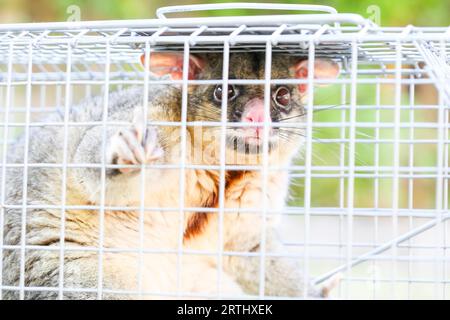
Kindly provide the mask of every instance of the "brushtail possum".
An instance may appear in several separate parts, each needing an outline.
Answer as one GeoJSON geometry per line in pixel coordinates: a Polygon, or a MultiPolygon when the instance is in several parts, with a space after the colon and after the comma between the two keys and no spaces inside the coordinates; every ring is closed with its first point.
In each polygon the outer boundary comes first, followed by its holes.
{"type": "MultiPolygon", "coordinates": [[[[323,296],[330,288],[317,288],[305,282],[298,261],[279,255],[285,250],[274,232],[278,215],[273,212],[281,212],[288,194],[289,179],[286,170],[268,170],[264,189],[261,170],[226,170],[223,197],[220,192],[221,133],[225,132],[225,161],[227,165],[261,165],[263,161],[264,122],[271,124],[267,129],[268,165],[288,166],[302,148],[303,129],[280,126],[284,123],[295,123],[303,120],[307,89],[306,84],[271,85],[269,115],[265,115],[264,84],[240,85],[188,85],[186,125],[152,125],[160,121],[179,123],[183,120],[181,86],[150,84],[147,95],[137,86],[109,93],[106,120],[115,124],[103,126],[105,97],[91,98],[69,110],[68,121],[75,125],[30,127],[28,137],[22,136],[9,151],[9,163],[23,163],[27,149],[28,164],[47,163],[45,167],[27,166],[27,181],[23,181],[24,167],[9,167],[5,178],[7,187],[4,232],[4,244],[10,247],[4,251],[3,285],[18,286],[22,280],[25,286],[46,287],[55,289],[25,291],[26,299],[51,299],[57,297],[61,271],[66,299],[96,299],[98,284],[103,287],[103,298],[159,298],[178,294],[198,297],[218,294],[230,297],[259,294],[261,259],[258,254],[263,248],[266,252],[264,293],[268,296],[303,296],[305,286],[309,297],[323,296]],[[223,99],[227,99],[227,127],[224,132],[220,125],[202,126],[200,135],[194,123],[221,122],[223,99]],[[59,248],[62,216],[64,220],[64,252],[62,271],[59,248]],[[24,273],[21,279],[21,248],[23,242],[28,246],[44,246],[40,249],[31,247],[25,249],[24,273]],[[65,171],[54,164],[62,164],[64,159],[71,164],[65,171]],[[222,201],[223,215],[203,209],[218,209],[222,201]],[[265,245],[261,245],[263,222],[266,230],[265,245]],[[184,175],[180,175],[179,163],[185,163],[184,175]],[[23,198],[28,206],[24,215],[21,206],[23,198]],[[261,213],[265,204],[267,213],[265,223],[261,213]],[[218,249],[228,253],[218,260],[218,249]],[[145,294],[128,294],[139,289],[145,294]],[[141,170],[143,164],[154,165],[141,170]],[[91,125],[75,124],[89,121],[91,125]],[[181,212],[179,207],[192,209],[181,212]],[[179,257],[178,249],[185,252],[179,257]],[[218,265],[223,269],[219,276],[218,265]],[[99,263],[102,271],[99,279],[99,263]]],[[[229,79],[264,79],[265,54],[261,53],[230,53],[229,79]]],[[[222,53],[204,53],[189,55],[188,78],[201,80],[222,79],[222,53]]],[[[153,52],[148,64],[152,76],[181,80],[183,73],[183,53],[153,52]]],[[[308,60],[278,53],[273,53],[271,79],[308,78],[308,60]]],[[[314,78],[333,79],[339,75],[339,66],[330,60],[315,59],[314,78]]],[[[64,123],[64,114],[54,113],[45,122],[64,123]]],[[[4,289],[3,296],[10,299],[19,297],[19,291],[4,289]]]]}

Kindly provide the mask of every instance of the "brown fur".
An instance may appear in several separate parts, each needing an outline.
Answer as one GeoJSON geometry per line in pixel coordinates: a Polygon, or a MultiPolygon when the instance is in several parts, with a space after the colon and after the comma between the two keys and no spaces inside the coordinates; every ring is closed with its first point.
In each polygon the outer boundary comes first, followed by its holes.
{"type": "MultiPolygon", "coordinates": [[[[184,234],[184,241],[191,239],[194,237],[198,236],[203,232],[208,220],[210,213],[204,212],[197,212],[192,214],[189,218],[184,234]]],[[[240,170],[226,171],[226,178],[225,187],[226,189],[237,181],[243,178],[245,171],[240,170]]],[[[219,182],[216,178],[214,191],[208,199],[208,200],[204,205],[205,208],[219,208],[218,199],[219,182]]],[[[215,177],[217,176],[211,174],[210,177],[215,177]]]]}

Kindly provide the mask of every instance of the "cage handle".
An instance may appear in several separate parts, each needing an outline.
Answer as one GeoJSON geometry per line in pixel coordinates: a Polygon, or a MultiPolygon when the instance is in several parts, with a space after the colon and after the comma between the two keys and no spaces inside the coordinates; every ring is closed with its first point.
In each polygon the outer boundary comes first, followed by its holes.
{"type": "Polygon", "coordinates": [[[332,14],[336,14],[337,10],[333,7],[321,5],[290,4],[282,4],[260,3],[218,3],[216,4],[204,4],[190,5],[170,6],[158,8],[156,12],[157,18],[162,19],[167,19],[166,14],[181,12],[189,12],[198,11],[215,10],[238,9],[277,10],[309,11],[316,11],[328,13],[332,14]]]}

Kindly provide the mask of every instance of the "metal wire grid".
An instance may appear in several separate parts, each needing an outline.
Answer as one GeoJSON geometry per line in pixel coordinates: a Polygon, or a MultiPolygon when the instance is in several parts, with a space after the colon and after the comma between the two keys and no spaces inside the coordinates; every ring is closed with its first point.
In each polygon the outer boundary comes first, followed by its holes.
{"type": "MultiPolygon", "coordinates": [[[[0,26],[0,87],[2,123],[2,178],[7,168],[23,167],[25,182],[28,167],[51,167],[63,169],[63,187],[67,170],[74,167],[92,167],[92,164],[55,164],[35,163],[11,164],[6,161],[7,149],[16,128],[27,136],[31,126],[63,126],[66,133],[63,147],[67,146],[67,130],[69,126],[99,124],[67,122],[67,114],[77,86],[88,97],[97,90],[104,95],[104,110],[108,109],[108,95],[111,86],[143,85],[145,91],[153,83],[168,83],[174,80],[149,81],[148,74],[136,64],[143,49],[149,61],[153,50],[183,50],[185,63],[190,52],[220,50],[224,55],[223,79],[213,80],[187,80],[187,62],[182,80],[176,81],[183,86],[182,123],[153,123],[157,125],[176,125],[182,128],[182,141],[186,141],[186,125],[208,125],[226,127],[226,98],[222,106],[222,119],[216,123],[187,123],[187,86],[191,84],[264,84],[266,112],[269,107],[269,89],[271,84],[303,82],[295,79],[271,80],[270,76],[272,51],[308,56],[311,68],[316,57],[327,57],[341,61],[344,76],[332,82],[339,88],[337,96],[342,105],[335,107],[310,99],[306,108],[323,113],[309,112],[306,121],[294,125],[307,131],[305,159],[290,167],[271,167],[267,160],[267,136],[269,124],[265,122],[265,159],[262,166],[226,166],[223,154],[219,166],[194,166],[183,162],[173,167],[180,169],[181,184],[179,197],[183,200],[184,168],[204,168],[220,170],[221,182],[219,208],[182,208],[106,207],[104,201],[105,162],[101,163],[103,193],[100,205],[82,206],[66,205],[64,193],[60,205],[30,205],[26,203],[27,184],[23,185],[24,199],[22,204],[5,203],[5,179],[1,187],[2,220],[5,208],[22,209],[24,222],[27,208],[61,209],[61,244],[54,247],[27,246],[24,242],[19,246],[11,246],[0,243],[0,251],[20,248],[23,262],[27,250],[60,250],[60,270],[64,269],[64,252],[79,249],[64,245],[64,213],[66,209],[98,209],[102,218],[105,210],[140,210],[142,220],[146,210],[179,211],[181,218],[185,211],[216,212],[222,218],[229,210],[224,207],[224,174],[226,169],[262,170],[264,176],[271,170],[290,170],[293,181],[299,181],[302,186],[283,214],[289,222],[298,222],[285,243],[294,249],[286,256],[303,258],[305,279],[310,272],[319,282],[339,270],[347,271],[336,297],[413,297],[426,286],[426,297],[448,298],[449,290],[448,221],[448,115],[448,73],[446,69],[450,55],[450,28],[381,28],[357,19],[357,26],[340,26],[302,21],[304,17],[283,16],[283,20],[274,17],[269,20],[248,18],[243,25],[242,18],[212,19],[177,19],[123,22],[33,25],[0,26]],[[228,80],[228,58],[231,51],[256,50],[266,52],[265,79],[228,80]],[[320,189],[317,180],[334,180],[337,202],[329,205],[314,201],[320,189]],[[320,145],[337,145],[337,155],[331,164],[319,164],[313,157],[313,150],[320,145]],[[429,85],[437,87],[439,101],[426,104],[416,103],[415,89],[429,85]],[[358,183],[362,178],[373,184],[370,205],[358,205],[358,183]],[[436,156],[434,165],[416,165],[422,145],[432,145],[431,150],[436,156]],[[373,146],[373,164],[362,164],[357,161],[358,149],[363,145],[373,146]],[[49,123],[42,114],[56,110],[64,112],[66,122],[49,123]],[[372,103],[360,104],[358,94],[362,85],[371,88],[372,103]],[[425,207],[414,204],[419,192],[434,197],[433,204],[425,207]],[[334,130],[337,135],[315,139],[312,129],[334,130]],[[357,269],[368,265],[389,275],[360,273],[357,269]],[[394,90],[392,103],[382,103],[382,94],[388,87],[394,90]],[[436,114],[430,121],[422,122],[414,117],[422,111],[436,114]],[[421,277],[415,276],[415,266],[426,263],[431,265],[421,277]],[[431,138],[416,138],[419,130],[434,132],[431,138]],[[336,112],[331,121],[316,118],[327,112],[336,112]],[[363,121],[360,117],[366,113],[374,114],[375,121],[363,121]],[[417,181],[428,180],[435,189],[417,185],[417,181]],[[391,198],[386,202],[386,180],[390,182],[391,198]],[[373,238],[358,233],[359,227],[372,234],[373,238]],[[408,88],[407,101],[402,99],[403,88],[408,88]],[[416,241],[414,237],[428,232],[428,236],[416,241]],[[358,130],[372,131],[373,135],[361,134],[358,130]],[[34,88],[39,88],[37,97],[33,95],[34,88]],[[383,145],[392,145],[388,153],[383,145]],[[50,100],[49,92],[56,96],[50,100]]],[[[102,256],[104,252],[137,252],[141,254],[159,251],[146,249],[104,248],[100,242],[99,247],[87,247],[82,250],[99,252],[98,289],[65,288],[62,276],[58,288],[34,288],[25,286],[23,263],[20,286],[16,287],[1,285],[0,290],[18,290],[22,299],[26,291],[55,290],[62,299],[64,291],[95,291],[99,298],[110,291],[102,287],[102,256]]],[[[220,246],[216,252],[197,252],[183,250],[181,235],[179,249],[172,252],[178,255],[178,268],[182,268],[182,254],[217,254],[220,270],[223,256],[232,255],[252,256],[250,253],[224,252],[220,246]]],[[[315,81],[311,72],[306,82],[313,98],[315,81]]],[[[261,259],[274,254],[264,252],[265,232],[261,232],[262,242],[261,259]]],[[[185,293],[152,292],[154,296],[190,295],[185,293]]],[[[248,214],[277,214],[268,209],[262,211],[249,209],[248,214]]],[[[264,296],[264,272],[262,268],[259,298],[264,296]]],[[[112,123],[105,117],[101,123],[104,128],[112,123]]],[[[337,15],[330,15],[324,20],[337,21],[337,15]]],[[[222,137],[221,150],[225,150],[225,141],[222,137]]],[[[100,240],[105,231],[100,228],[100,240]]],[[[263,178],[263,190],[267,187],[263,178]]]]}

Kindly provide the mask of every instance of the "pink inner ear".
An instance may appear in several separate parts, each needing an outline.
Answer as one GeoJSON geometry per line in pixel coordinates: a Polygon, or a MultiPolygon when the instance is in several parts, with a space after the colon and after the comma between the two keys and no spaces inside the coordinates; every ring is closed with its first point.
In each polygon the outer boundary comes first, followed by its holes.
{"type": "MultiPolygon", "coordinates": [[[[150,53],[150,64],[149,68],[152,73],[161,76],[169,74],[173,80],[181,80],[183,77],[183,63],[184,57],[183,53],[156,52],[150,53]]],[[[188,79],[191,80],[196,79],[199,73],[203,70],[204,66],[204,61],[196,56],[190,55],[189,60],[189,64],[188,79]]],[[[145,53],[141,57],[141,62],[145,67],[145,53]]]]}
{"type": "MultiPolygon", "coordinates": [[[[334,62],[330,60],[322,59],[316,59],[314,65],[314,79],[335,79],[339,74],[339,66],[334,62]]],[[[299,79],[308,79],[308,60],[302,60],[297,63],[293,66],[294,72],[294,76],[299,79]]],[[[298,87],[299,91],[303,94],[307,92],[308,88],[308,84],[299,84],[298,87]]]]}
{"type": "MultiPolygon", "coordinates": [[[[295,77],[298,79],[307,79],[308,77],[308,68],[301,63],[305,61],[303,61],[298,64],[296,69],[295,72],[295,77]]],[[[305,93],[307,90],[308,92],[308,85],[305,83],[300,83],[298,86],[298,91],[300,91],[300,93],[305,93]]]]}
{"type": "MultiPolygon", "coordinates": [[[[307,79],[308,75],[308,67],[307,69],[308,61],[306,60],[302,60],[304,61],[301,61],[294,66],[295,73],[295,77],[299,79],[307,79]]],[[[308,87],[306,83],[302,84],[299,84],[298,87],[299,92],[303,94],[304,93],[306,93],[308,87]]]]}

